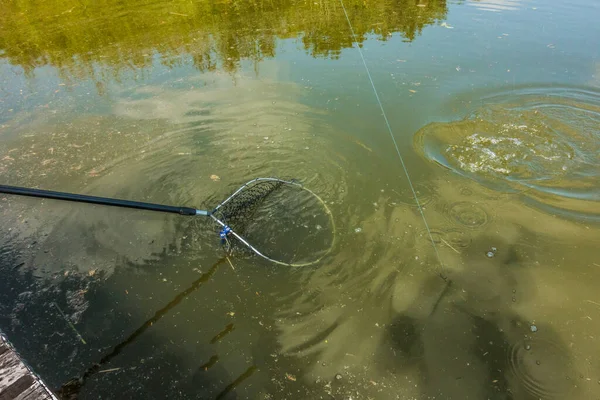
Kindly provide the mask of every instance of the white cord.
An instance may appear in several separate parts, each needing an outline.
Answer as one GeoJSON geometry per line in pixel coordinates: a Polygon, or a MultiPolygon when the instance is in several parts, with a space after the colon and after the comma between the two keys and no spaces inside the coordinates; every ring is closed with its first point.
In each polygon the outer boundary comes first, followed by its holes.
{"type": "Polygon", "coordinates": [[[388,130],[406,176],[416,203],[421,215],[436,255],[439,262],[442,268],[440,275],[445,281],[446,279],[443,273],[444,266],[432,236],[430,229],[411,179],[395,138],[391,127],[373,80],[362,51],[358,43],[356,35],[343,2],[343,0],[340,0],[341,5],[352,34],[354,44],[359,53],[366,71],[367,75],[380,108],[388,130]]]}

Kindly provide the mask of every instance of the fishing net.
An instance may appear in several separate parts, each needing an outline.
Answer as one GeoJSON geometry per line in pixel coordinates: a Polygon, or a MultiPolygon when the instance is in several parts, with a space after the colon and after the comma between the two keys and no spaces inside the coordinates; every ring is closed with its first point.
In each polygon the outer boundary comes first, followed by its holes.
{"type": "Polygon", "coordinates": [[[308,266],[320,261],[332,248],[335,235],[335,229],[331,213],[326,204],[319,196],[295,181],[289,181],[273,178],[258,178],[244,185],[213,210],[211,217],[219,224],[221,239],[227,251],[242,255],[247,255],[252,253],[275,263],[292,266],[308,266]]]}

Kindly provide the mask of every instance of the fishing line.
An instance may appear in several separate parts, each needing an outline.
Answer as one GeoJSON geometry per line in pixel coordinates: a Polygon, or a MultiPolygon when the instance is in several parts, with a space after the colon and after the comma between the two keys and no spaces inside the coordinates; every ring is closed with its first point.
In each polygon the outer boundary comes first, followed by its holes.
{"type": "Polygon", "coordinates": [[[341,5],[350,29],[353,39],[354,44],[359,53],[380,109],[382,113],[384,120],[400,161],[416,203],[424,223],[437,258],[442,268],[440,273],[440,277],[445,280],[447,279],[443,273],[444,265],[439,254],[437,247],[433,238],[427,221],[415,190],[407,168],[404,161],[395,138],[390,124],[381,101],[364,56],[359,44],[354,30],[345,7],[343,0],[339,0],[341,5]]]}

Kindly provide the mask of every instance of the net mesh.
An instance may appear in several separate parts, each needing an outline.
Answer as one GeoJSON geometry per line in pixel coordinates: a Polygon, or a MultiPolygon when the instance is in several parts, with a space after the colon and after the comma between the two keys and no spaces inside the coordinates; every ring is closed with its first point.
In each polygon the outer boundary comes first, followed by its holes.
{"type": "Polygon", "coordinates": [[[247,185],[221,205],[214,214],[220,220],[238,233],[243,235],[249,223],[261,204],[270,195],[284,185],[284,181],[274,180],[260,180],[247,185]]]}
{"type": "Polygon", "coordinates": [[[222,242],[228,252],[240,255],[250,255],[259,252],[261,256],[273,261],[290,265],[299,265],[318,260],[330,250],[333,244],[334,230],[332,217],[325,203],[312,192],[296,182],[263,178],[245,185],[217,208],[213,215],[249,243],[250,247],[232,235],[222,235],[222,242]]]}

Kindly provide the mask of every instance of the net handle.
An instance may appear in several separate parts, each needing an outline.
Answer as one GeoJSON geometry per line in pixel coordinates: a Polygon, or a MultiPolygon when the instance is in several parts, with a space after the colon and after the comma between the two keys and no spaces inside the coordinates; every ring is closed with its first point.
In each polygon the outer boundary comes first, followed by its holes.
{"type": "Polygon", "coordinates": [[[127,208],[139,209],[177,214],[189,216],[201,215],[208,216],[210,212],[189,207],[177,206],[173,206],[135,201],[102,197],[62,192],[5,185],[0,185],[0,193],[33,197],[69,201],[127,208]]]}

